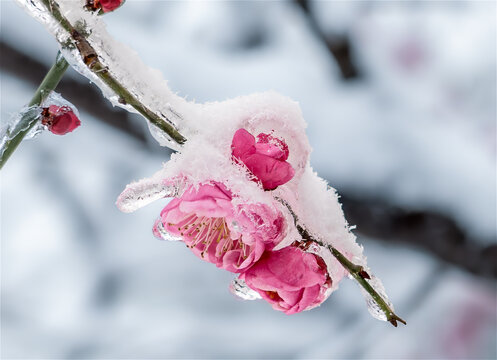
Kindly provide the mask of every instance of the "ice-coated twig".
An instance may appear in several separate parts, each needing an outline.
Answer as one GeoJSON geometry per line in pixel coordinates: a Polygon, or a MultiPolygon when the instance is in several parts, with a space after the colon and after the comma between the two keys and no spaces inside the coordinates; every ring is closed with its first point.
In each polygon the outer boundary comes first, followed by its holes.
{"type": "MultiPolygon", "coordinates": [[[[0,169],[3,167],[9,158],[23,139],[37,123],[39,119],[39,113],[32,111],[25,111],[20,120],[11,128],[6,129],[5,139],[0,150],[0,169]]],[[[39,86],[27,107],[33,107],[40,106],[50,93],[54,90],[64,74],[69,64],[59,52],[57,55],[55,63],[48,72],[39,86]]]]}
{"type": "Polygon", "coordinates": [[[287,201],[280,198],[275,198],[286,207],[293,218],[296,227],[303,240],[304,243],[314,243],[320,246],[328,249],[331,253],[372,298],[384,313],[387,321],[391,323],[395,327],[397,327],[397,322],[400,322],[406,325],[406,321],[396,315],[391,307],[376,290],[372,287],[368,281],[371,277],[370,276],[363,266],[354,264],[349,260],[338,250],[329,244],[326,244],[312,236],[309,232],[300,222],[297,216],[287,201]]]}
{"type": "Polygon", "coordinates": [[[84,63],[89,70],[112,90],[119,98],[120,103],[128,105],[132,107],[142,115],[152,124],[167,134],[176,144],[181,145],[186,142],[186,139],[170,121],[158,115],[143,103],[112,75],[109,68],[103,64],[97,51],[86,38],[85,31],[78,31],[61,12],[59,5],[56,0],[40,0],[50,15],[68,34],[68,42],[61,44],[63,48],[74,47],[79,53],[84,63]]]}

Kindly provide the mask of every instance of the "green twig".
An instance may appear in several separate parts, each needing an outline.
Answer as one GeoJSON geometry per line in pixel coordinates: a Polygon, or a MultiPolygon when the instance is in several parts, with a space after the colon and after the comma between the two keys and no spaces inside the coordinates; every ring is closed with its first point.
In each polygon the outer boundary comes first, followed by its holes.
{"type": "Polygon", "coordinates": [[[387,303],[369,283],[370,276],[362,266],[354,264],[349,260],[339,251],[331,245],[323,243],[323,242],[314,238],[299,222],[298,218],[288,203],[284,199],[277,198],[277,200],[285,206],[293,217],[295,225],[305,243],[315,243],[328,249],[332,254],[340,263],[369,294],[384,313],[387,319],[393,326],[397,327],[397,321],[406,324],[406,321],[397,316],[387,303]]]}
{"type": "MultiPolygon", "coordinates": [[[[19,122],[13,125],[13,127],[8,129],[6,134],[7,138],[3,147],[3,152],[0,151],[0,169],[2,168],[23,139],[37,123],[39,119],[39,112],[35,111],[26,111],[23,115],[19,122]]],[[[59,52],[55,62],[42,81],[28,105],[29,107],[40,106],[47,97],[56,87],[68,67],[68,63],[59,52]]]]}

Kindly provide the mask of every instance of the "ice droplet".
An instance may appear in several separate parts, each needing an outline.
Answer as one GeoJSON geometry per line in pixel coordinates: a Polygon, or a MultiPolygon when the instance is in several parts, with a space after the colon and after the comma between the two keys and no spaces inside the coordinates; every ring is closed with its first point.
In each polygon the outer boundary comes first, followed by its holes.
{"type": "Polygon", "coordinates": [[[68,107],[73,111],[78,118],[80,118],[80,115],[75,105],[74,105],[63,97],[62,95],[54,91],[51,91],[41,105],[41,107],[48,107],[51,105],[55,105],[59,107],[67,106],[68,107]]]}
{"type": "Polygon", "coordinates": [[[181,146],[176,142],[169,137],[170,136],[149,121],[148,124],[149,130],[152,136],[161,146],[165,146],[177,151],[181,149],[181,146]]]}
{"type": "Polygon", "coordinates": [[[230,228],[234,231],[238,232],[240,231],[240,227],[237,221],[233,220],[231,223],[231,224],[230,228]]]}
{"type": "Polygon", "coordinates": [[[166,231],[166,230],[163,225],[162,221],[158,221],[158,222],[155,228],[157,232],[163,240],[168,241],[180,241],[183,239],[179,236],[176,236],[166,231]]]}
{"type": "Polygon", "coordinates": [[[35,106],[31,107],[25,107],[19,112],[12,115],[9,119],[0,129],[0,155],[3,155],[7,145],[11,140],[21,132],[26,130],[32,120],[38,119],[37,122],[31,130],[27,134],[23,139],[31,139],[43,130],[44,126],[39,121],[41,112],[41,108],[35,106]]]}
{"type": "Polygon", "coordinates": [[[39,135],[42,132],[47,129],[47,127],[39,122],[30,130],[29,131],[24,138],[25,139],[32,139],[39,135]]]}
{"type": "MultiPolygon", "coordinates": [[[[369,313],[375,318],[382,321],[387,321],[387,317],[385,313],[367,291],[360,287],[362,293],[365,299],[368,309],[369,313]]],[[[380,279],[371,274],[371,273],[368,269],[368,273],[372,279],[366,280],[385,302],[389,306],[392,311],[394,311],[393,305],[388,298],[384,287],[380,279]]]]}
{"type": "Polygon", "coordinates": [[[239,297],[244,300],[255,300],[260,299],[262,298],[259,293],[252,289],[246,284],[244,280],[238,278],[234,278],[230,284],[229,287],[230,292],[238,297],[239,297]]]}
{"type": "Polygon", "coordinates": [[[162,183],[164,182],[146,181],[140,182],[128,185],[124,191],[122,192],[117,201],[117,207],[122,211],[128,213],[133,212],[153,202],[162,198],[175,197],[179,195],[183,187],[179,182],[167,184],[162,183]]]}
{"type": "Polygon", "coordinates": [[[311,243],[308,248],[307,251],[307,252],[312,253],[318,255],[320,254],[321,248],[318,244],[314,243],[311,243]]]}

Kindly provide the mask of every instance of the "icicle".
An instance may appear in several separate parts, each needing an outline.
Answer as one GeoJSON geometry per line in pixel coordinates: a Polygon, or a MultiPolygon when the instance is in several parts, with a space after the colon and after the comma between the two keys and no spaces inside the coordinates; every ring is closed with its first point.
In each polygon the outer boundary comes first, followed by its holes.
{"type": "Polygon", "coordinates": [[[153,180],[146,179],[129,185],[128,185],[124,191],[122,192],[117,201],[117,207],[122,211],[128,213],[133,212],[159,199],[179,196],[183,188],[182,184],[178,182],[175,182],[167,184],[161,181],[158,182],[153,180]]]}
{"type": "Polygon", "coordinates": [[[234,278],[230,284],[229,289],[231,293],[244,300],[255,300],[260,299],[262,298],[259,293],[252,289],[246,285],[245,281],[238,278],[234,278]]]}

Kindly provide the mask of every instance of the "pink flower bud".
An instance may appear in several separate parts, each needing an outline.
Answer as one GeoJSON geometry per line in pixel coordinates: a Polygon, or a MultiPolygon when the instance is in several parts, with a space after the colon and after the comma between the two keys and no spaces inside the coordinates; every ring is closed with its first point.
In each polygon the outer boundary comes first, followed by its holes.
{"type": "Polygon", "coordinates": [[[100,9],[104,12],[109,12],[113,11],[119,7],[123,4],[125,0],[87,0],[86,6],[88,10],[92,11],[96,11],[100,9]]]}
{"type": "Polygon", "coordinates": [[[244,164],[248,169],[262,185],[265,190],[272,190],[280,185],[284,184],[293,178],[295,172],[291,165],[286,161],[289,155],[288,147],[284,141],[269,134],[260,133],[257,137],[257,143],[254,136],[244,129],[238,129],[233,138],[231,148],[234,159],[244,164]]]}
{"type": "Polygon", "coordinates": [[[105,12],[109,12],[113,11],[122,5],[123,2],[124,4],[124,0],[98,0],[103,11],[105,12]]]}
{"type": "Polygon", "coordinates": [[[43,118],[42,120],[42,124],[46,125],[51,132],[58,135],[63,135],[69,132],[71,132],[81,124],[80,120],[78,118],[74,113],[70,107],[66,106],[59,107],[55,105],[51,105],[47,108],[44,108],[42,114],[43,118]]]}

